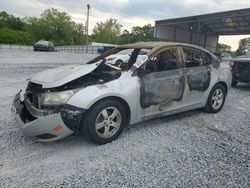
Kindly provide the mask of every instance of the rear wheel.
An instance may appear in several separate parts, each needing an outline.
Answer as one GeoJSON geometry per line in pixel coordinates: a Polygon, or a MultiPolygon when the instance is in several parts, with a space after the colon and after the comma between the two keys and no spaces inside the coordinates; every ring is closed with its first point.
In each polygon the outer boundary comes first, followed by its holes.
{"type": "Polygon", "coordinates": [[[226,88],[221,84],[217,84],[211,91],[209,96],[207,102],[205,109],[207,112],[212,113],[216,113],[220,111],[224,105],[226,97],[227,91],[226,93],[226,88]]]}
{"type": "Polygon", "coordinates": [[[95,105],[89,110],[84,118],[82,126],[83,126],[83,131],[84,135],[90,139],[92,141],[97,144],[105,144],[110,142],[116,139],[122,132],[127,123],[126,116],[126,111],[122,104],[115,100],[109,99],[104,101],[103,101],[95,105]]]}

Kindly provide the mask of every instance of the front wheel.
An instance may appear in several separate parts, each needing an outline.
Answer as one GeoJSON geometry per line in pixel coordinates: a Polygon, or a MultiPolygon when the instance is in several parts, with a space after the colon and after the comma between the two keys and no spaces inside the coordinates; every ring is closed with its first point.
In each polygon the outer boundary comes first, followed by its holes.
{"type": "Polygon", "coordinates": [[[216,113],[220,111],[224,105],[226,97],[227,91],[226,93],[226,88],[222,85],[221,84],[217,84],[211,91],[209,95],[205,109],[207,112],[212,113],[216,113]]]}
{"type": "Polygon", "coordinates": [[[110,142],[114,140],[119,137],[127,123],[126,116],[126,111],[125,109],[121,103],[115,100],[109,99],[96,104],[89,110],[84,118],[82,126],[83,126],[82,130],[83,130],[84,135],[92,141],[97,144],[105,144],[110,142]]]}

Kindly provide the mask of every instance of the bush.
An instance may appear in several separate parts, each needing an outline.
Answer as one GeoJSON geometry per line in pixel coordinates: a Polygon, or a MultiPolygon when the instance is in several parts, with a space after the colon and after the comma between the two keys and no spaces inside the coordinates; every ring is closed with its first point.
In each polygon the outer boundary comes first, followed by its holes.
{"type": "Polygon", "coordinates": [[[33,44],[35,40],[34,36],[27,32],[22,31],[18,31],[5,28],[1,29],[0,30],[0,44],[16,44],[29,45],[33,45],[33,44]]]}

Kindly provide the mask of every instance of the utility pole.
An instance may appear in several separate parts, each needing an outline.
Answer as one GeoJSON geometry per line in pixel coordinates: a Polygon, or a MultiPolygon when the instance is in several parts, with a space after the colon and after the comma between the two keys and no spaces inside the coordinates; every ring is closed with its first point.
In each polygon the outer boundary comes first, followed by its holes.
{"type": "Polygon", "coordinates": [[[90,8],[91,8],[89,4],[87,4],[87,15],[86,28],[86,53],[88,53],[88,36],[89,22],[89,12],[90,8]]]}

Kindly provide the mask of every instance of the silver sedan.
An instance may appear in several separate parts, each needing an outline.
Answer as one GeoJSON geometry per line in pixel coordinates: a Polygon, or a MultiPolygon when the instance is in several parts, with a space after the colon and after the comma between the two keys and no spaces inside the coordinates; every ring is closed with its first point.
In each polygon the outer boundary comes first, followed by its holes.
{"type": "Polygon", "coordinates": [[[82,133],[93,142],[97,144],[104,144],[112,141],[118,137],[122,132],[125,126],[148,120],[153,118],[160,117],[198,108],[202,108],[211,113],[217,113],[222,109],[229,89],[230,89],[232,77],[231,71],[229,66],[220,62],[212,53],[198,46],[180,43],[154,42],[146,42],[119,46],[108,51],[102,55],[92,60],[86,64],[73,66],[65,66],[52,69],[39,73],[29,78],[27,88],[16,95],[12,109],[20,127],[26,134],[35,138],[40,141],[52,141],[59,140],[73,133],[82,133]],[[106,57],[126,49],[131,49],[133,50],[128,61],[115,66],[106,63],[106,57]],[[142,49],[147,49],[147,53],[143,55],[139,55],[142,49]]]}

